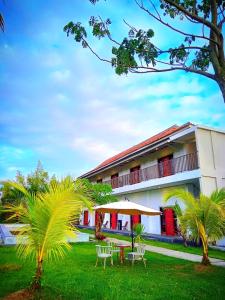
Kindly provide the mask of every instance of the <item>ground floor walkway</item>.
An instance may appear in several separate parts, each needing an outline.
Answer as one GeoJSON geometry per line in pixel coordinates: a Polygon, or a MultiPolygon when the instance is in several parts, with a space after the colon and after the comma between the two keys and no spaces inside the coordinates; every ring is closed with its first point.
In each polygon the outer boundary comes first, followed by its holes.
{"type": "MultiPolygon", "coordinates": [[[[183,241],[182,237],[178,236],[169,236],[157,234],[153,234],[145,233],[141,236],[147,240],[156,240],[164,242],[173,243],[183,243],[183,241]]],[[[118,234],[126,236],[130,236],[131,232],[127,230],[118,230],[106,228],[103,227],[101,230],[103,232],[113,234],[118,234]]],[[[77,228],[95,230],[95,226],[91,226],[77,225],[77,228]]],[[[190,242],[190,245],[195,244],[192,242],[190,242]]]]}
{"type": "MultiPolygon", "coordinates": [[[[145,244],[145,249],[148,251],[157,253],[168,256],[186,260],[194,262],[198,262],[200,263],[202,259],[202,256],[196,254],[192,254],[184,252],[173,250],[167,249],[162,247],[158,247],[145,244]]],[[[218,266],[225,267],[225,261],[220,259],[212,258],[210,258],[211,264],[215,266],[218,266]]],[[[130,242],[124,240],[120,240],[115,238],[111,238],[107,237],[107,239],[116,243],[120,243],[122,242],[125,244],[130,244],[130,242]]]]}

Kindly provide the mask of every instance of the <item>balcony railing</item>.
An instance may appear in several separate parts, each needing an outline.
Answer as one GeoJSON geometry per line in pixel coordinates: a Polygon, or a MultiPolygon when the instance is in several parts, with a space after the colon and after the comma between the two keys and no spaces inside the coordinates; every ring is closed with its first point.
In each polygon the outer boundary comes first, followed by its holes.
{"type": "Polygon", "coordinates": [[[114,190],[116,188],[134,184],[152,179],[154,179],[168,176],[183,172],[189,171],[193,170],[198,169],[198,162],[197,153],[191,153],[176,158],[170,159],[142,169],[133,172],[129,174],[123,175],[112,179],[108,181],[103,181],[103,183],[110,184],[114,190]]]}

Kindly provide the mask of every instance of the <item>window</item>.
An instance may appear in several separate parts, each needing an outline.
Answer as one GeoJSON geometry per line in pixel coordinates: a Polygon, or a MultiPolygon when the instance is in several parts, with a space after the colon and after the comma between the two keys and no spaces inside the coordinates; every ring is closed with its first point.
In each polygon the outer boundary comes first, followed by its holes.
{"type": "Polygon", "coordinates": [[[98,179],[97,178],[97,183],[102,183],[102,178],[98,179]]]}
{"type": "Polygon", "coordinates": [[[112,188],[118,188],[119,184],[119,178],[118,173],[116,173],[112,175],[111,178],[111,182],[112,188]]]}
{"type": "Polygon", "coordinates": [[[130,169],[130,184],[135,184],[140,182],[140,166],[137,166],[130,169]]]}
{"type": "Polygon", "coordinates": [[[166,156],[159,159],[158,160],[159,176],[159,177],[163,177],[172,175],[173,174],[172,169],[172,162],[173,154],[166,156]]]}

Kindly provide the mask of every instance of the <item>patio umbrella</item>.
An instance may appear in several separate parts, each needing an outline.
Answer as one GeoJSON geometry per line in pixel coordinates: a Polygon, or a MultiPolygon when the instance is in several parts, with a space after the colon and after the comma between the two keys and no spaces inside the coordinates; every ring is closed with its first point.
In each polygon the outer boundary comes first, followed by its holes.
{"type": "Polygon", "coordinates": [[[133,215],[145,215],[152,216],[161,215],[161,212],[157,210],[147,207],[137,204],[136,203],[124,200],[125,201],[121,201],[109,203],[104,205],[97,206],[93,209],[95,210],[104,213],[118,213],[127,215],[131,215],[131,227],[132,247],[132,252],[134,247],[134,242],[133,223],[133,215]]]}

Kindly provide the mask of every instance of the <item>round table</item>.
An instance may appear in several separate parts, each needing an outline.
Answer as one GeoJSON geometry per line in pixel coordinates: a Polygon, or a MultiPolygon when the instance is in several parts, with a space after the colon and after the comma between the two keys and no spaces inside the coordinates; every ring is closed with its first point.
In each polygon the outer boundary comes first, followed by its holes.
{"type": "Polygon", "coordinates": [[[120,248],[120,262],[123,263],[125,259],[125,255],[124,250],[126,248],[130,248],[130,245],[126,244],[116,244],[116,246],[120,248]]]}

